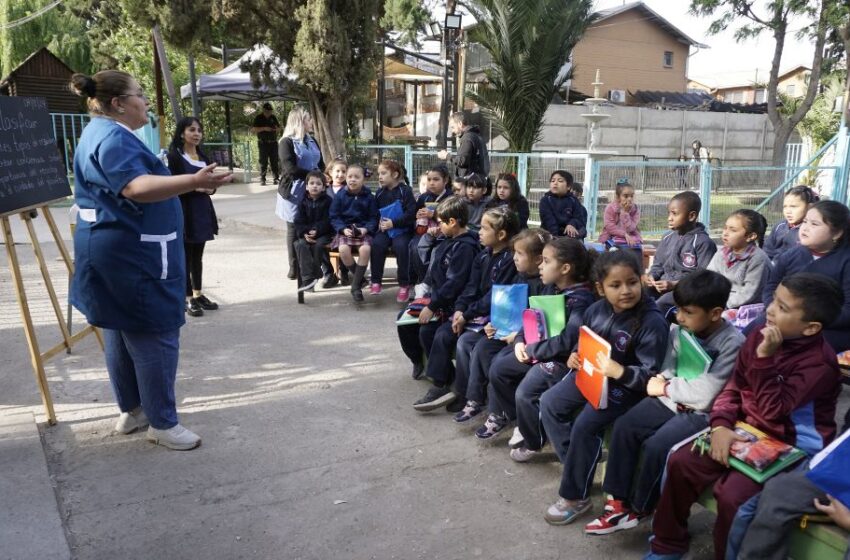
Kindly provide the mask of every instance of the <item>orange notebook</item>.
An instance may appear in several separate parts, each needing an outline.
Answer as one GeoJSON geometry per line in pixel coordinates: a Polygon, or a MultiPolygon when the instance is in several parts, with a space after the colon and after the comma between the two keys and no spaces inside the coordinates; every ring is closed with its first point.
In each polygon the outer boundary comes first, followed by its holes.
{"type": "Polygon", "coordinates": [[[609,357],[611,353],[611,346],[608,342],[586,326],[581,326],[578,345],[578,353],[582,366],[576,373],[576,385],[587,400],[596,409],[602,409],[607,408],[608,378],[600,371],[598,356],[600,352],[609,357]]]}

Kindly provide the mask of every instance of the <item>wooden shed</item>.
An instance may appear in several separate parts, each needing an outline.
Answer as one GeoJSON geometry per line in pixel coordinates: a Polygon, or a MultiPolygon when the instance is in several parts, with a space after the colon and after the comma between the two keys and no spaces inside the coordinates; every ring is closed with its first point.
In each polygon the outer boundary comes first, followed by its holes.
{"type": "Polygon", "coordinates": [[[0,80],[0,95],[24,97],[43,97],[47,99],[48,108],[51,113],[80,113],[85,111],[81,98],[71,92],[68,86],[74,71],[44,46],[27,58],[8,75],[0,80]]]}

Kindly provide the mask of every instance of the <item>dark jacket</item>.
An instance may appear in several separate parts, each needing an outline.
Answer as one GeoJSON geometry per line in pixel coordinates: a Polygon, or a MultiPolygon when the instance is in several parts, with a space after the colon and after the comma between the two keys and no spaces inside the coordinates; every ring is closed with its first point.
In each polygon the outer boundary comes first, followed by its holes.
{"type": "Polygon", "coordinates": [[[778,351],[770,358],[758,358],[756,351],[763,338],[759,329],[750,334],[740,351],[730,379],[715,400],[711,414],[711,427],[724,426],[731,429],[737,420],[746,422],[780,440],[797,447],[812,455],[833,439],[836,432],[835,416],[837,400],[841,390],[841,377],[835,353],[821,334],[784,340],[778,351]]]}
{"type": "Polygon", "coordinates": [[[519,279],[513,259],[513,253],[506,249],[495,255],[489,247],[480,252],[474,261],[469,280],[461,295],[455,303],[455,311],[462,311],[464,318],[468,321],[474,318],[489,316],[491,304],[491,289],[494,284],[505,285],[517,283],[519,279]]]}
{"type": "Polygon", "coordinates": [[[461,177],[465,177],[472,173],[476,173],[488,176],[490,171],[490,162],[486,144],[481,136],[479,127],[475,125],[466,127],[459,137],[460,141],[457,152],[451,159],[456,168],[456,176],[461,177]]]}
{"type": "Polygon", "coordinates": [[[419,195],[416,201],[414,216],[417,211],[425,207],[425,204],[429,202],[440,202],[444,200],[449,196],[451,196],[451,189],[445,189],[444,192],[439,195],[434,195],[429,190],[419,195]]]}
{"type": "Polygon", "coordinates": [[[476,231],[480,230],[482,218],[489,204],[489,198],[483,198],[474,203],[468,200],[467,199],[467,204],[469,212],[468,227],[476,231]]]}
{"type": "Polygon", "coordinates": [[[795,247],[799,244],[799,225],[792,228],[786,219],[775,225],[769,236],[765,239],[763,249],[770,259],[773,260],[785,251],[795,247]]]}
{"type": "Polygon", "coordinates": [[[518,272],[518,281],[524,281],[528,286],[528,296],[530,297],[540,295],[544,295],[544,291],[546,287],[539,275],[529,276],[518,272]]]}
{"type": "MultiPolygon", "coordinates": [[[[281,176],[278,188],[278,193],[285,198],[286,191],[291,188],[292,183],[296,180],[305,181],[307,173],[313,170],[324,171],[325,165],[321,156],[318,164],[315,169],[303,169],[298,166],[298,158],[294,146],[293,140],[290,136],[281,139],[278,145],[278,150],[281,176]]],[[[309,140],[318,145],[313,137],[308,135],[309,140]]]]}
{"type": "Polygon", "coordinates": [[[323,193],[314,201],[308,194],[304,197],[299,205],[294,222],[297,236],[299,238],[304,237],[306,233],[312,230],[316,230],[316,237],[328,236],[334,233],[330,220],[330,208],[333,200],[327,193],[323,193]]]}
{"type": "Polygon", "coordinates": [[[717,245],[711,240],[703,224],[699,223],[683,235],[674,230],[665,235],[657,247],[654,263],[649,271],[649,275],[656,280],[677,281],[694,271],[707,268],[717,250],[717,245]]]}
{"type": "Polygon", "coordinates": [[[573,351],[577,344],[577,337],[580,326],[584,324],[584,313],[595,301],[595,295],[589,283],[583,283],[570,287],[562,292],[565,297],[565,311],[568,317],[565,329],[558,335],[527,346],[526,351],[530,357],[539,361],[556,361],[565,362],[573,351]]]}
{"type": "MultiPolygon", "coordinates": [[[[530,216],[530,212],[528,202],[526,198],[521,196],[514,206],[514,210],[518,216],[521,230],[528,228],[528,220],[530,216]]],[[[493,196],[487,206],[487,209],[509,205],[507,201],[504,201],[493,196]]]]}
{"type": "MultiPolygon", "coordinates": [[[[647,382],[653,376],[660,372],[664,360],[669,330],[668,324],[652,299],[645,295],[641,303],[636,307],[621,313],[615,313],[609,302],[604,298],[586,308],[582,322],[600,336],[611,344],[612,349],[611,358],[625,368],[623,376],[619,380],[609,379],[609,389],[618,386],[637,393],[645,394],[647,382]]],[[[578,326],[570,325],[575,332],[571,335],[576,342],[572,352],[576,351],[578,338],[578,326]]]]}
{"type": "Polygon", "coordinates": [[[388,206],[397,200],[400,201],[403,211],[403,218],[393,221],[394,228],[404,229],[412,231],[415,221],[416,208],[417,202],[413,194],[411,187],[404,183],[400,183],[393,189],[381,188],[375,193],[376,205],[378,209],[388,206]]]}
{"type": "Polygon", "coordinates": [[[377,229],[378,215],[376,200],[368,187],[363,186],[356,195],[351,193],[348,188],[338,193],[333,199],[330,209],[330,220],[333,228],[338,234],[353,224],[359,228],[365,228],[370,235],[374,235],[377,229]]]}
{"type": "Polygon", "coordinates": [[[478,236],[471,232],[467,232],[453,238],[447,238],[434,248],[426,279],[426,283],[431,287],[431,300],[428,306],[434,312],[441,311],[447,314],[452,313],[457,298],[461,295],[469,280],[474,260],[480,249],[478,236]]]}
{"type": "MultiPolygon", "coordinates": [[[[190,243],[202,243],[213,239],[219,232],[217,217],[210,195],[195,191],[179,195],[184,221],[184,241],[190,243]]],[[[172,175],[193,174],[200,170],[186,162],[180,151],[172,150],[167,153],[168,167],[172,175]]],[[[211,160],[199,151],[198,155],[205,164],[209,164],[211,160]]]]}
{"type": "Polygon", "coordinates": [[[550,192],[546,192],[541,198],[539,204],[539,213],[542,227],[554,236],[559,237],[565,236],[564,231],[567,225],[572,225],[579,233],[579,238],[584,239],[587,234],[586,229],[587,213],[580,201],[569,192],[563,196],[556,196],[550,192]]]}

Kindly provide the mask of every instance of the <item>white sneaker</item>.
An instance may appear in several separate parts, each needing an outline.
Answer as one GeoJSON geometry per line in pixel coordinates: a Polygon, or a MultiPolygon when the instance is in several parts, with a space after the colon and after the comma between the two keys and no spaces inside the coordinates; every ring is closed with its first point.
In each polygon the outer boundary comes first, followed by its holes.
{"type": "Polygon", "coordinates": [[[430,286],[424,283],[419,283],[414,286],[414,295],[415,299],[423,298],[427,296],[430,292],[430,286]]]}
{"type": "Polygon", "coordinates": [[[148,426],[149,422],[143,410],[140,407],[131,412],[122,412],[120,415],[115,427],[116,431],[122,434],[130,434],[147,426],[148,426]]]}
{"type": "Polygon", "coordinates": [[[518,427],[515,427],[512,435],[507,445],[512,449],[522,448],[525,442],[524,439],[518,427]]]}
{"type": "Polygon", "coordinates": [[[190,450],[198,447],[201,443],[201,439],[198,435],[178,424],[173,427],[165,430],[156,429],[151,426],[148,429],[146,439],[156,444],[161,445],[174,450],[190,450]]]}

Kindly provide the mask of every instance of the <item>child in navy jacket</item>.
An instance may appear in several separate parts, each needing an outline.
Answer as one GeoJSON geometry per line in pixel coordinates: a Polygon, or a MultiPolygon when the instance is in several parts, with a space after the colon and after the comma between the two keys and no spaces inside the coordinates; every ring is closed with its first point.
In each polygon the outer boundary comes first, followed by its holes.
{"type": "Polygon", "coordinates": [[[440,228],[446,239],[435,248],[428,274],[430,289],[430,301],[420,313],[418,324],[399,326],[398,333],[402,349],[413,364],[413,378],[418,379],[424,371],[423,354],[428,358],[427,375],[435,385],[414,406],[418,408],[424,405],[436,408],[452,402],[455,398],[449,387],[452,380],[453,366],[451,362],[451,352],[456,342],[456,338],[448,321],[454,311],[456,301],[468,283],[475,257],[479,251],[478,237],[467,231],[468,208],[464,201],[456,197],[449,197],[436,208],[436,216],[441,221],[440,228]]]}
{"type": "Polygon", "coordinates": [[[539,203],[539,213],[542,227],[556,237],[565,236],[581,239],[585,238],[587,234],[586,230],[587,214],[586,210],[581,203],[570,191],[573,181],[573,177],[569,172],[561,170],[555,170],[550,177],[550,191],[544,194],[539,203]]]}
{"type": "Polygon", "coordinates": [[[407,303],[411,284],[410,277],[409,245],[412,237],[416,211],[416,202],[412,190],[404,181],[404,171],[400,164],[391,160],[383,160],[378,168],[378,180],[381,187],[375,195],[376,203],[379,212],[398,202],[402,211],[393,219],[381,216],[378,223],[378,230],[372,239],[371,258],[371,281],[370,294],[375,295],[381,294],[387,250],[392,246],[397,262],[397,276],[399,287],[397,298],[398,303],[407,303]]]}
{"type": "Polygon", "coordinates": [[[363,302],[362,284],[370,254],[371,240],[377,229],[378,213],[376,201],[370,190],[364,185],[365,171],[361,165],[352,164],[348,166],[346,177],[346,188],[334,197],[330,210],[331,224],[336,233],[331,248],[338,248],[341,260],[350,269],[355,269],[350,290],[355,302],[363,302]],[[358,258],[355,268],[352,247],[359,247],[358,258]]]}
{"type": "Polygon", "coordinates": [[[763,248],[768,257],[773,260],[787,250],[796,247],[798,242],[799,227],[802,223],[810,206],[818,201],[818,196],[810,187],[803,185],[798,185],[788,190],[783,201],[783,212],[784,220],[775,225],[770,234],[766,239],[763,248]]]}
{"type": "MultiPolygon", "coordinates": [[[[299,270],[302,282],[299,291],[312,291],[322,276],[321,266],[325,262],[327,254],[326,246],[331,242],[333,231],[330,221],[330,209],[333,199],[325,193],[324,173],[317,171],[310,171],[306,177],[306,194],[299,204],[296,214],[294,223],[296,234],[295,248],[299,270]]],[[[328,265],[329,273],[332,277],[332,271],[328,265]]]]}
{"type": "Polygon", "coordinates": [[[438,165],[431,168],[426,175],[427,190],[418,197],[415,208],[415,225],[414,234],[409,245],[410,277],[411,283],[423,283],[426,275],[431,258],[431,253],[435,245],[436,238],[440,235],[440,230],[436,222],[434,212],[438,204],[451,195],[449,188],[449,170],[443,165],[438,165]]]}

